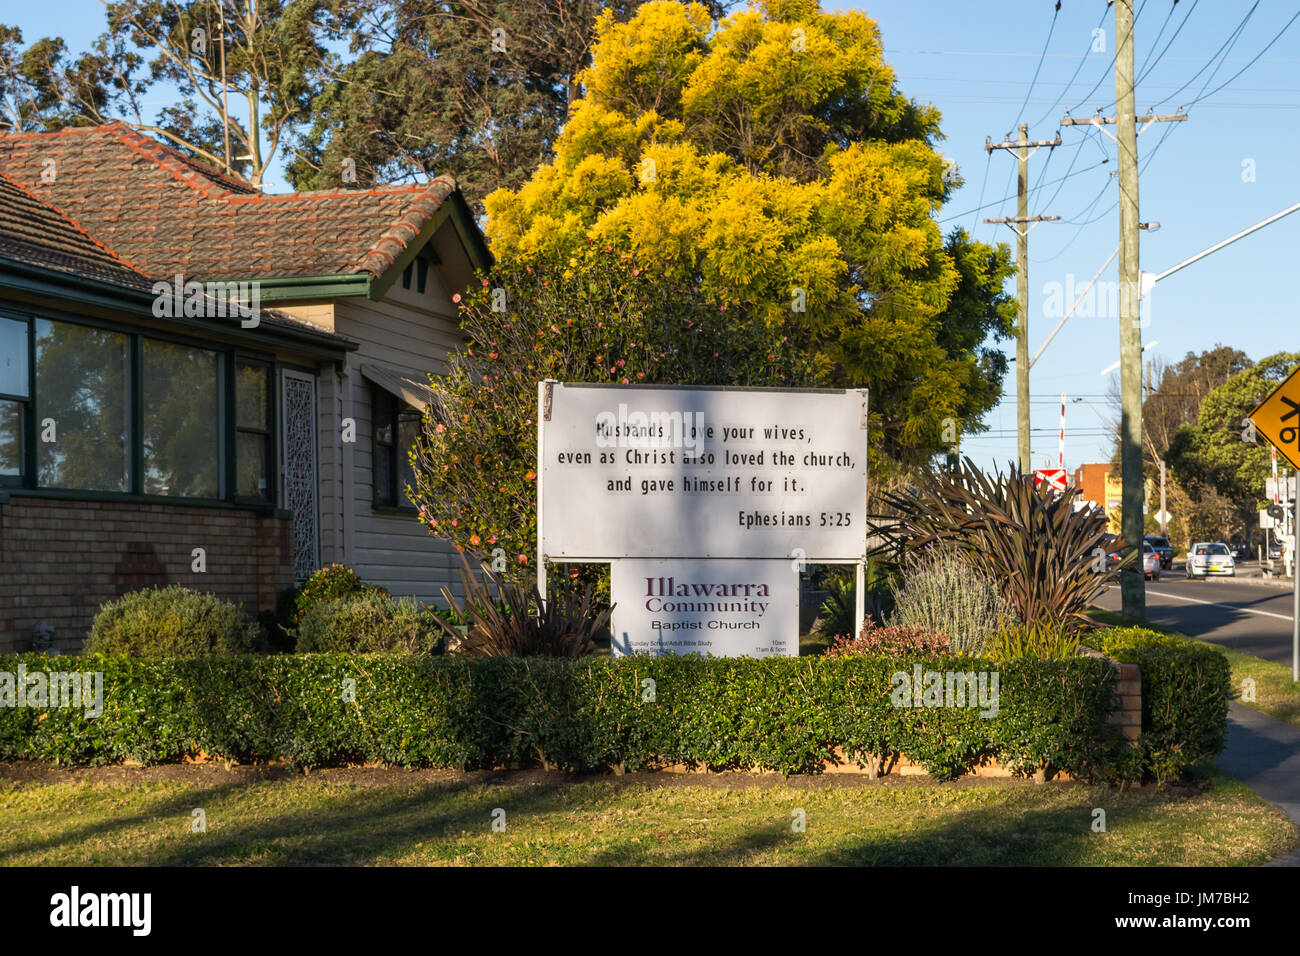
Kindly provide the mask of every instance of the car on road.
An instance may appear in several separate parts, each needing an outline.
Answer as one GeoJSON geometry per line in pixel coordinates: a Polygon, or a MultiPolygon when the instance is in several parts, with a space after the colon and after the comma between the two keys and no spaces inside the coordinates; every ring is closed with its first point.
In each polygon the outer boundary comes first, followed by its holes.
{"type": "Polygon", "coordinates": [[[1250,553],[1249,547],[1244,541],[1238,540],[1230,543],[1229,547],[1233,557],[1237,561],[1245,560],[1249,559],[1250,553]]]}
{"type": "Polygon", "coordinates": [[[1188,553],[1186,565],[1186,578],[1191,579],[1199,578],[1203,580],[1209,576],[1235,576],[1235,561],[1227,545],[1221,542],[1202,542],[1194,543],[1188,553]]]}
{"type": "Polygon", "coordinates": [[[1147,535],[1144,539],[1155,551],[1159,555],[1161,567],[1165,569],[1171,569],[1173,561],[1173,550],[1169,542],[1166,537],[1155,535],[1147,535]]]}
{"type": "Polygon", "coordinates": [[[1144,541],[1143,546],[1143,573],[1145,579],[1159,581],[1163,561],[1160,554],[1151,543],[1144,541]]]}

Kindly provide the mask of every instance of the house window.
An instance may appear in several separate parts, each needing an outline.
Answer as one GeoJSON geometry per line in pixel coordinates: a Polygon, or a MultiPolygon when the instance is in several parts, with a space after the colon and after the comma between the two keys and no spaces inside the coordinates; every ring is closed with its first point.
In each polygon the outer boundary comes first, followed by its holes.
{"type": "Polygon", "coordinates": [[[236,496],[243,501],[273,501],[272,464],[273,460],[274,436],[271,414],[271,368],[267,364],[239,361],[236,365],[235,401],[236,411],[236,496]]]}
{"type": "Polygon", "coordinates": [[[24,403],[8,399],[0,399],[0,478],[19,478],[23,472],[23,415],[24,403]]]}
{"type": "Polygon", "coordinates": [[[35,320],[36,444],[37,474],[41,487],[120,492],[131,491],[130,346],[129,336],[111,331],[42,319],[35,320]]]}
{"type": "Polygon", "coordinates": [[[406,485],[414,485],[414,476],[409,457],[421,424],[421,414],[381,388],[372,386],[373,432],[373,501],[375,506],[414,509],[405,491],[406,485]]]}
{"type": "Polygon", "coordinates": [[[219,356],[212,351],[145,338],[142,342],[142,388],[143,490],[145,494],[198,498],[220,497],[220,421],[219,356]]]}
{"type": "Polygon", "coordinates": [[[269,359],[240,358],[236,352],[191,342],[42,317],[17,319],[0,316],[0,487],[125,494],[264,505],[276,502],[276,432],[274,363],[269,359]]]}
{"type": "Polygon", "coordinates": [[[7,478],[11,484],[23,475],[25,408],[30,395],[28,381],[28,354],[29,334],[27,321],[0,318],[0,482],[7,478]]]}

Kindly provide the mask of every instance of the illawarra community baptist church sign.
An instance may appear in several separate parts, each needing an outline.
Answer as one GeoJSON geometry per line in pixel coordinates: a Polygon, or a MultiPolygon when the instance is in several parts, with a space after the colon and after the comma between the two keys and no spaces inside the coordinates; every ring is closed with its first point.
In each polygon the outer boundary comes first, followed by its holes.
{"type": "Polygon", "coordinates": [[[717,656],[798,655],[798,572],[808,563],[850,563],[858,566],[858,619],[862,618],[861,580],[866,538],[867,391],[587,385],[539,382],[538,437],[538,582],[544,594],[547,562],[609,562],[615,653],[696,653],[717,656]]]}

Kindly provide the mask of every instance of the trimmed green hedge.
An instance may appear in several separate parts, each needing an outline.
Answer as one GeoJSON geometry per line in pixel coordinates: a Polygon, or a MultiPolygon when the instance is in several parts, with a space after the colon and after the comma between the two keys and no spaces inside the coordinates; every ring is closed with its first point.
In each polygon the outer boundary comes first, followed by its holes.
{"type": "Polygon", "coordinates": [[[1121,662],[1139,665],[1142,685],[1142,731],[1139,743],[1143,767],[1160,781],[1176,778],[1192,765],[1221,753],[1226,741],[1228,707],[1233,695],[1230,666],[1225,656],[1211,645],[1178,635],[1137,627],[1103,629],[1089,642],[1097,649],[1121,662]]]}
{"type": "Polygon", "coordinates": [[[158,763],[201,753],[242,761],[282,758],[300,767],[375,761],[402,766],[468,769],[545,765],[571,771],[592,771],[619,766],[633,770],[679,763],[716,770],[758,767],[788,773],[815,771],[839,749],[851,760],[902,754],[941,779],[960,775],[988,756],[1029,772],[1048,765],[1081,777],[1111,778],[1122,764],[1122,746],[1105,725],[1113,694],[1113,674],[1102,660],[1015,661],[999,666],[998,715],[984,718],[977,707],[894,707],[891,676],[919,664],[929,671],[993,671],[992,662],[956,657],[751,659],[638,658],[569,660],[325,654],[178,660],[22,655],[0,656],[0,671],[103,670],[104,712],[91,720],[80,710],[0,707],[0,759],[25,758],[64,764],[158,763]],[[346,700],[348,681],[355,681],[355,701],[346,700]]]}

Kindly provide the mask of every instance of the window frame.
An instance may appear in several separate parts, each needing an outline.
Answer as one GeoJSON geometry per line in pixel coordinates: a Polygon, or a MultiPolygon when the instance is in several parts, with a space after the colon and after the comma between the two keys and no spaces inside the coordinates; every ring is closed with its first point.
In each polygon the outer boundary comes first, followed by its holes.
{"type": "Polygon", "coordinates": [[[230,453],[227,457],[230,467],[228,486],[230,499],[238,504],[257,505],[274,505],[278,500],[277,490],[279,449],[276,407],[278,373],[275,361],[252,353],[235,350],[228,364],[230,371],[227,377],[229,399],[228,403],[229,439],[230,453]],[[267,428],[263,430],[240,425],[238,418],[238,374],[240,366],[259,366],[266,372],[266,416],[267,428]],[[240,495],[238,487],[239,444],[238,439],[240,434],[255,434],[263,436],[263,450],[266,466],[267,496],[262,498],[240,495]]]}
{"type": "Polygon", "coordinates": [[[18,405],[20,418],[19,435],[19,475],[0,475],[0,489],[26,487],[27,479],[34,474],[35,461],[32,405],[35,400],[35,385],[33,373],[35,348],[32,316],[0,307],[0,318],[22,323],[26,329],[27,392],[25,396],[14,393],[0,393],[0,401],[13,402],[18,405]]]}
{"type": "MultiPolygon", "coordinates": [[[[19,403],[22,410],[22,475],[0,477],[0,492],[8,491],[45,497],[75,500],[137,501],[194,506],[223,506],[270,512],[280,507],[280,492],[278,485],[280,441],[277,385],[281,368],[299,368],[279,361],[272,353],[107,319],[70,313],[58,308],[0,301],[0,317],[26,323],[28,330],[28,396],[0,396],[19,403]],[[38,318],[125,335],[128,341],[129,460],[131,473],[127,491],[44,487],[37,482],[36,456],[37,424],[34,409],[38,406],[40,386],[36,372],[36,347],[35,322],[38,318]],[[147,494],[143,490],[143,340],[150,339],[215,353],[218,360],[218,457],[219,497],[205,498],[147,494]],[[239,362],[268,366],[268,421],[270,425],[268,496],[265,500],[236,496],[237,467],[235,385],[235,368],[239,362]]],[[[301,370],[319,377],[319,368],[305,367],[301,370]]]]}
{"type": "Polygon", "coordinates": [[[402,492],[400,461],[403,451],[401,443],[399,421],[404,414],[419,416],[419,411],[378,384],[371,381],[370,386],[371,471],[372,509],[380,512],[414,514],[418,510],[402,492]],[[391,499],[380,497],[378,460],[382,450],[383,455],[391,456],[388,470],[391,499]],[[393,433],[391,446],[383,446],[378,437],[383,424],[391,424],[393,433]],[[391,408],[391,422],[381,423],[378,412],[380,398],[391,408]]]}

